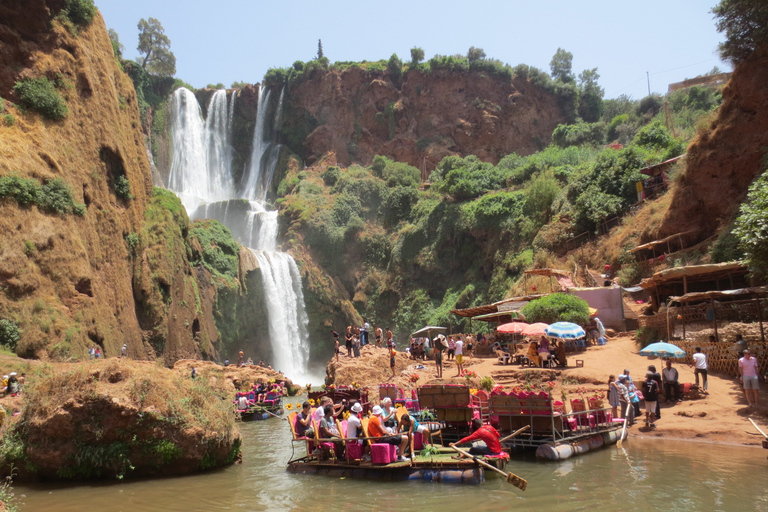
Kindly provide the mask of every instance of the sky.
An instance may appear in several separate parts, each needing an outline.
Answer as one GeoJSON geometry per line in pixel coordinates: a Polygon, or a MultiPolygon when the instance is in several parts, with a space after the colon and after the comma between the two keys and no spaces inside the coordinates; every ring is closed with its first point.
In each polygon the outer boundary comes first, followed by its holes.
{"type": "Polygon", "coordinates": [[[197,88],[220,82],[228,86],[235,81],[258,83],[271,67],[289,67],[296,60],[308,61],[316,57],[318,39],[322,40],[324,54],[331,62],[387,59],[394,53],[407,62],[412,47],[423,47],[427,59],[435,55],[466,54],[468,47],[482,48],[488,56],[514,66],[523,63],[550,72],[549,63],[559,47],[572,53],[574,74],[597,66],[606,99],[624,94],[638,100],[648,94],[648,79],[652,93],[666,93],[668,84],[704,74],[716,66],[727,72],[731,67],[719,59],[716,46],[722,41],[710,11],[718,0],[646,0],[642,2],[591,0],[539,0],[535,2],[514,0],[437,1],[429,0],[308,1],[302,0],[263,1],[255,0],[94,0],[108,27],[116,30],[125,49],[124,58],[137,58],[138,20],[151,17],[159,20],[171,42],[171,49],[177,60],[177,77],[197,88]]]}

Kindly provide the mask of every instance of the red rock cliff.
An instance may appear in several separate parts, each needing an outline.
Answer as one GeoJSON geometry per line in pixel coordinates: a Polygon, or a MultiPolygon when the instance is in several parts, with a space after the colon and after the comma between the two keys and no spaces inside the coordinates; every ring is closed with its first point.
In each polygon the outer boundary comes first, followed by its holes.
{"type": "Polygon", "coordinates": [[[524,155],[530,154],[546,146],[555,127],[564,121],[555,96],[522,78],[504,79],[475,71],[454,72],[440,69],[427,75],[415,69],[406,73],[399,88],[385,73],[368,72],[358,67],[351,67],[343,71],[316,72],[310,78],[291,88],[286,97],[286,117],[309,118],[316,125],[304,142],[305,156],[309,162],[328,152],[334,152],[339,163],[346,165],[354,161],[368,165],[377,153],[430,171],[445,156],[474,154],[486,161],[496,162],[505,155],[514,152],[524,155]]]}

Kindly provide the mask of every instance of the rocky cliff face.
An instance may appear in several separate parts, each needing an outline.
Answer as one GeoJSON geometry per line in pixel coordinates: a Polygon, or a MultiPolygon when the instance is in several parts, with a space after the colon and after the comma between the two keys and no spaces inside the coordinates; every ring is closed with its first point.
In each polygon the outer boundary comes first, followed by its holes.
{"type": "Polygon", "coordinates": [[[768,48],[763,48],[735,68],[729,83],[723,90],[723,103],[707,131],[702,131],[688,148],[686,167],[673,192],[671,204],[658,231],[658,236],[663,237],[682,232],[693,231],[689,238],[691,243],[699,242],[715,234],[722,225],[728,223],[746,196],[748,187],[755,178],[766,169],[765,155],[768,144],[768,48]]]}
{"type": "Polygon", "coordinates": [[[213,317],[215,290],[209,273],[190,264],[186,216],[175,198],[155,197],[133,85],[116,62],[103,20],[98,13],[90,25],[71,30],[57,17],[65,2],[54,0],[10,0],[0,5],[0,96],[5,99],[6,112],[15,118],[15,125],[0,127],[0,176],[31,178],[42,184],[58,179],[63,180],[72,192],[74,202],[85,205],[84,215],[49,213],[35,206],[21,206],[12,198],[0,199],[0,317],[14,321],[23,331],[17,351],[24,356],[64,359],[85,357],[87,346],[101,345],[106,355],[117,355],[125,342],[131,357],[144,358],[165,355],[170,363],[181,357],[214,356],[218,337],[213,317]],[[46,77],[57,83],[70,111],[65,120],[51,121],[32,111],[18,108],[14,85],[20,79],[46,77]],[[131,199],[116,193],[118,179],[129,182],[131,199]]]}
{"type": "Polygon", "coordinates": [[[444,156],[475,154],[483,160],[493,162],[512,152],[525,155],[538,151],[548,144],[554,127],[565,121],[555,96],[523,78],[515,77],[511,81],[477,71],[458,71],[437,70],[427,74],[417,69],[407,72],[399,83],[383,72],[370,72],[354,66],[345,70],[317,73],[288,90],[285,99],[284,128],[308,132],[303,144],[304,156],[310,164],[318,157],[329,152],[335,153],[338,163],[346,165],[352,162],[369,164],[375,155],[379,154],[431,171],[444,156]]]}

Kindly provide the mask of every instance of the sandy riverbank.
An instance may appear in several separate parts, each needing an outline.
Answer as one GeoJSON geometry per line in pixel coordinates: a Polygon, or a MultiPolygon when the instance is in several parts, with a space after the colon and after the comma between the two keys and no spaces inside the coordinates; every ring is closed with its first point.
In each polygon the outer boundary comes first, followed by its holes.
{"type": "MultiPolygon", "coordinates": [[[[678,439],[723,444],[760,445],[762,438],[748,420],[749,416],[768,433],[768,386],[763,383],[758,407],[749,410],[737,379],[712,373],[709,377],[709,395],[675,404],[662,404],[661,416],[654,431],[646,430],[640,422],[631,428],[631,435],[646,438],[678,439]]],[[[603,392],[607,389],[607,381],[610,374],[618,375],[627,367],[638,384],[643,379],[648,366],[653,363],[660,372],[663,364],[660,359],[651,360],[640,355],[632,335],[620,335],[611,339],[607,345],[590,347],[585,351],[569,355],[567,368],[553,370],[533,368],[522,368],[518,365],[502,365],[494,358],[465,359],[465,367],[481,377],[489,376],[507,389],[534,380],[557,381],[554,396],[560,397],[564,388],[569,398],[579,398],[578,389],[603,392]],[[583,361],[583,367],[576,368],[576,359],[583,361]]],[[[407,353],[397,353],[396,378],[392,379],[386,350],[368,346],[363,348],[361,358],[340,357],[338,362],[333,358],[327,365],[338,386],[354,382],[373,388],[383,382],[393,382],[406,389],[426,384],[452,383],[469,383],[464,377],[456,377],[455,361],[447,361],[444,366],[444,379],[436,379],[434,361],[419,362],[409,359],[407,353]],[[413,374],[420,376],[415,383],[410,380],[413,374]],[[418,365],[426,366],[419,370],[418,365]]],[[[680,382],[695,382],[693,370],[689,365],[674,364],[679,373],[680,382]]],[[[477,386],[477,379],[469,385],[477,386]]]]}

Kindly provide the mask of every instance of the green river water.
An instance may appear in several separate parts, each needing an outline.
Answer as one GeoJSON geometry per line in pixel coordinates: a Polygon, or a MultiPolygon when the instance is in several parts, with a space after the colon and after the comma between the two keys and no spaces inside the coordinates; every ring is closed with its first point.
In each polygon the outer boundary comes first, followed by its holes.
{"type": "Polygon", "coordinates": [[[493,477],[480,486],[445,485],[420,482],[384,482],[333,478],[313,475],[293,475],[284,470],[291,454],[289,429],[284,421],[272,419],[241,424],[244,441],[243,463],[225,469],[187,477],[149,480],[71,485],[51,484],[15,487],[16,496],[21,496],[22,511],[80,512],[84,511],[125,512],[163,511],[376,511],[403,512],[426,511],[452,512],[513,510],[574,511],[628,510],[697,511],[768,511],[768,495],[764,486],[768,470],[767,451],[755,447],[721,446],[630,438],[621,449],[612,446],[562,462],[538,462],[534,460],[512,460],[507,469],[528,480],[528,489],[523,493],[502,479],[493,477]]]}

